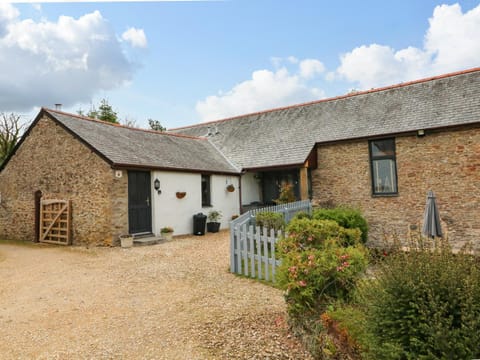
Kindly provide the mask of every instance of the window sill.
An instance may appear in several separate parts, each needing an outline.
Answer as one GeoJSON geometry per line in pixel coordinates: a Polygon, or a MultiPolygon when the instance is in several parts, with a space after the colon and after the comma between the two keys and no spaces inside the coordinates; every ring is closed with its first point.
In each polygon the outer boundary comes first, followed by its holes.
{"type": "Polygon", "coordinates": [[[383,197],[397,197],[400,195],[397,193],[387,193],[383,194],[379,193],[381,194],[374,194],[370,195],[374,198],[383,197]]]}

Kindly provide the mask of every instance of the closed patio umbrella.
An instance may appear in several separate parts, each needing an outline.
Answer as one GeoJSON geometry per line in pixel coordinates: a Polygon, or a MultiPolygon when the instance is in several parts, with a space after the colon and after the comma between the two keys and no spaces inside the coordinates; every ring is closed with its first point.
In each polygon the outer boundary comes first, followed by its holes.
{"type": "Polygon", "coordinates": [[[424,221],[423,225],[422,232],[425,236],[433,238],[436,237],[442,237],[442,233],[439,214],[435,196],[432,190],[429,190],[427,197],[426,206],[424,214],[424,221]]]}

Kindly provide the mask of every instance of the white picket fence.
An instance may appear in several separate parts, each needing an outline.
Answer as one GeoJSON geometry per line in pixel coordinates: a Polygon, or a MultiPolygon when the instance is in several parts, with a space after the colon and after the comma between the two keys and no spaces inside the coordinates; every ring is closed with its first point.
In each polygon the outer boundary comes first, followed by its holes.
{"type": "Polygon", "coordinates": [[[231,244],[230,268],[231,272],[268,281],[274,282],[276,269],[280,265],[281,261],[276,258],[276,244],[278,240],[282,235],[280,231],[276,233],[273,229],[261,228],[255,225],[255,217],[257,213],[268,211],[282,213],[287,223],[297,212],[302,211],[311,213],[311,205],[310,201],[300,201],[292,203],[252,210],[243,214],[238,218],[231,222],[230,228],[231,244]]]}
{"type": "Polygon", "coordinates": [[[281,232],[276,232],[272,229],[263,228],[244,225],[235,228],[231,245],[231,271],[235,273],[250,277],[274,282],[276,269],[281,262],[275,258],[276,250],[276,243],[281,236],[281,232]]]}

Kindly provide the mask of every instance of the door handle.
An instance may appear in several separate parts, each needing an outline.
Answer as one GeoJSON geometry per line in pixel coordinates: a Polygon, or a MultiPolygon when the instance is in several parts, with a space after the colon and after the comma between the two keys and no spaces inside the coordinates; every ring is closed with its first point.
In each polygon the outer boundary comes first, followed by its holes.
{"type": "Polygon", "coordinates": [[[148,196],[146,200],[147,206],[150,206],[150,200],[148,196]]]}

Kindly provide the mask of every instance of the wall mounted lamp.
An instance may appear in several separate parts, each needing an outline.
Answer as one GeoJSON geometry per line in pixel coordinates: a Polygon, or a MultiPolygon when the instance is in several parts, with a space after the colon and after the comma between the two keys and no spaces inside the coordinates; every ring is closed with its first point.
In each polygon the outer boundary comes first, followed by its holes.
{"type": "Polygon", "coordinates": [[[418,131],[417,129],[417,135],[418,137],[422,137],[425,136],[425,131],[423,129],[419,129],[418,131]]]}
{"type": "Polygon", "coordinates": [[[160,181],[157,179],[155,179],[154,182],[154,188],[157,192],[159,195],[163,192],[160,189],[160,181]]]}

